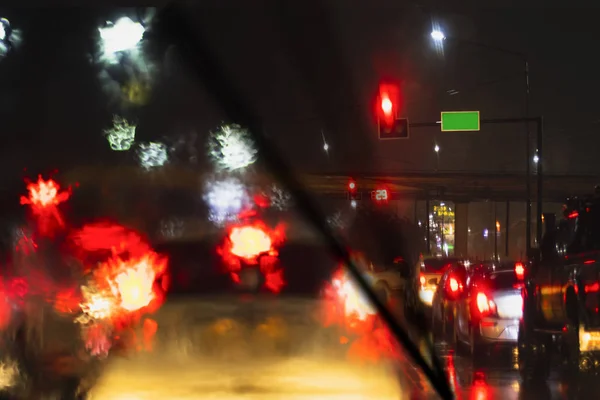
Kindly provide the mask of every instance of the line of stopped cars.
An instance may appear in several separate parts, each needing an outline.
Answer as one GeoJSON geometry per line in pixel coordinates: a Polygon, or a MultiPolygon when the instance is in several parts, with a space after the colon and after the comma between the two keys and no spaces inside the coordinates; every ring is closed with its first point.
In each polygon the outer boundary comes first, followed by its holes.
{"type": "Polygon", "coordinates": [[[563,376],[572,378],[586,376],[600,371],[600,185],[591,195],[568,198],[563,207],[563,216],[559,221],[553,213],[544,214],[544,235],[538,249],[532,249],[527,262],[494,262],[472,263],[450,258],[423,260],[419,276],[419,300],[429,308],[434,340],[446,340],[458,350],[468,350],[475,359],[492,346],[499,345],[517,346],[518,367],[523,382],[542,382],[548,379],[554,365],[563,376]]]}
{"type": "Polygon", "coordinates": [[[488,349],[494,346],[517,346],[519,323],[522,316],[522,291],[524,283],[525,268],[522,262],[503,261],[471,262],[453,258],[425,259],[421,265],[419,297],[424,304],[429,307],[429,312],[433,337],[436,342],[445,340],[454,346],[456,350],[469,352],[474,359],[486,353],[488,349]]]}

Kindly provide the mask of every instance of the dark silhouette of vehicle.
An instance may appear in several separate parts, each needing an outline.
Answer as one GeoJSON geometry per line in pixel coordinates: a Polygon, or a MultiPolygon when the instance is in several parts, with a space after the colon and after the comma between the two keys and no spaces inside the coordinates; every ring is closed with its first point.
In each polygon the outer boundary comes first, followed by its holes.
{"type": "Polygon", "coordinates": [[[539,250],[534,254],[533,261],[525,268],[526,284],[523,292],[524,310],[519,329],[519,368],[523,381],[540,381],[548,378],[553,356],[559,356],[566,366],[565,373],[574,374],[592,369],[597,363],[600,346],[600,194],[597,187],[593,195],[568,199],[564,207],[564,216],[557,226],[554,214],[544,214],[546,231],[539,250]]]}

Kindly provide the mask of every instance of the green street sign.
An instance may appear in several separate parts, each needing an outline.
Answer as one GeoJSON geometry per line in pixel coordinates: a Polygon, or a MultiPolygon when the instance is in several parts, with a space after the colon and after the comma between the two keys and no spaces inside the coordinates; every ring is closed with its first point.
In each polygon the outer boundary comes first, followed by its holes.
{"type": "Polygon", "coordinates": [[[441,112],[441,131],[444,132],[473,131],[480,131],[480,111],[450,111],[448,112],[441,112]]]}

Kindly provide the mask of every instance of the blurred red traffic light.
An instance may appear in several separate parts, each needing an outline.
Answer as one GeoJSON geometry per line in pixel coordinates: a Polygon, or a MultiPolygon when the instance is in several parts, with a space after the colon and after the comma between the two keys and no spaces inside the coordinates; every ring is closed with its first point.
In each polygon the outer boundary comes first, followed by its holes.
{"type": "Polygon", "coordinates": [[[348,184],[348,190],[353,191],[356,189],[356,182],[351,180],[348,184]]]}
{"type": "Polygon", "coordinates": [[[392,102],[389,98],[386,92],[385,94],[381,95],[383,96],[381,100],[381,106],[383,113],[386,117],[390,117],[392,116],[393,106],[392,102]]]}
{"type": "Polygon", "coordinates": [[[389,83],[382,83],[379,87],[379,105],[378,116],[380,121],[386,125],[392,125],[397,117],[399,111],[400,91],[398,85],[389,83]]]}

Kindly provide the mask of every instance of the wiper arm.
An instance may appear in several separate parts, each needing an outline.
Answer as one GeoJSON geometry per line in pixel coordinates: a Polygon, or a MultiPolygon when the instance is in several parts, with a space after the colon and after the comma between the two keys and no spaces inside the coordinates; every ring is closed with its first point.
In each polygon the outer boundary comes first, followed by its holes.
{"type": "Polygon", "coordinates": [[[398,341],[422,370],[442,399],[453,399],[454,396],[441,366],[434,353],[431,354],[434,360],[435,370],[431,368],[407,333],[398,323],[390,311],[381,302],[352,261],[347,250],[336,238],[326,223],[326,219],[318,210],[293,174],[287,164],[263,135],[260,120],[242,100],[242,96],[233,86],[223,73],[224,69],[219,64],[216,57],[211,53],[209,45],[203,42],[199,36],[189,29],[180,9],[175,6],[169,6],[161,12],[160,18],[163,20],[165,33],[177,44],[182,54],[193,66],[203,85],[218,102],[231,121],[242,124],[252,133],[266,165],[291,194],[304,215],[325,238],[333,253],[345,262],[349,272],[375,307],[380,316],[398,341]]]}

